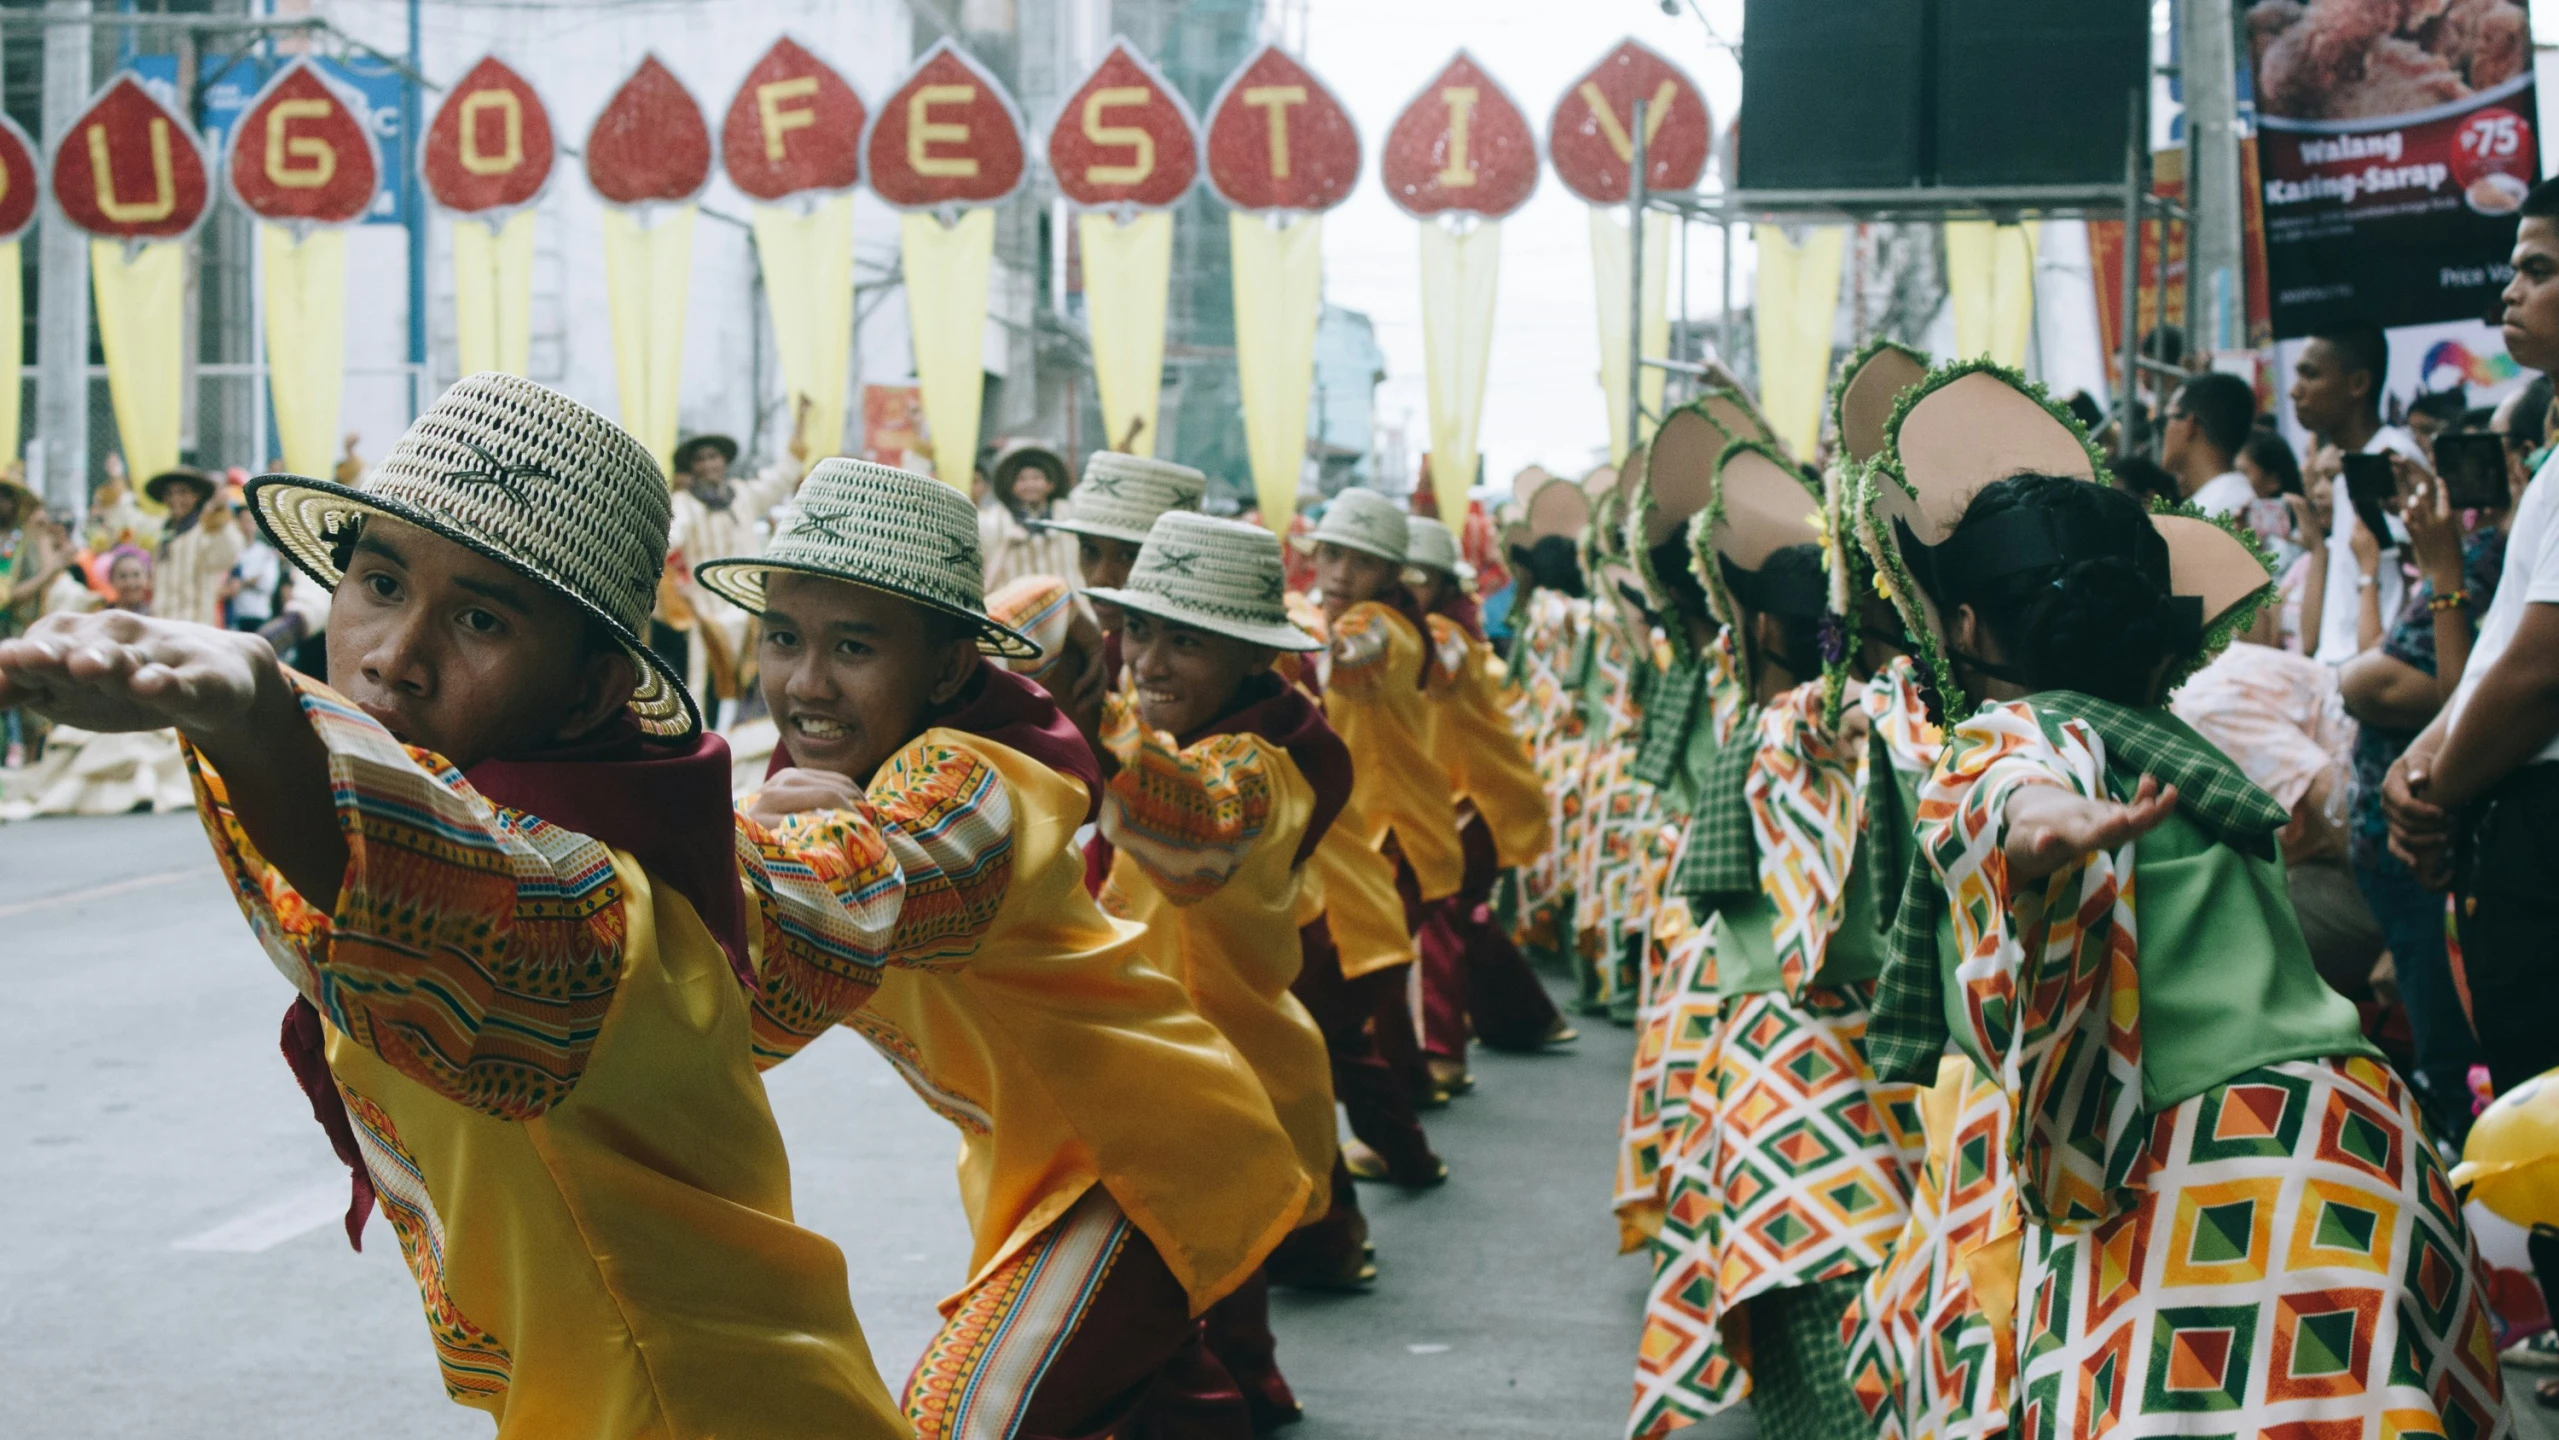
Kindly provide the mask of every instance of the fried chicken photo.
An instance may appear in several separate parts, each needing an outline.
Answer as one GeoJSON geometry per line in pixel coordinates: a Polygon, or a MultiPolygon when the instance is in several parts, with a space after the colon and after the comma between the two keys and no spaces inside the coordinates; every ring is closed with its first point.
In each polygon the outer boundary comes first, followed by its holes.
{"type": "Polygon", "coordinates": [[[2522,75],[2530,63],[2530,40],[2524,8],[2514,0],[2262,0],[2246,12],[2259,107],[2267,114],[2298,119],[2354,119],[2402,114],[2451,102],[2522,75]]]}

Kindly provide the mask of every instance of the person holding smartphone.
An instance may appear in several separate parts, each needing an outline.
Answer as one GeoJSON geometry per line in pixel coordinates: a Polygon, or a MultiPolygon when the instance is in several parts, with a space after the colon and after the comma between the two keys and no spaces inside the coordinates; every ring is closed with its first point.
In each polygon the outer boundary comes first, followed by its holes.
{"type": "MultiPolygon", "coordinates": [[[[2392,849],[2428,888],[2454,888],[2460,971],[2467,982],[2472,1020],[2496,1090],[2508,1090],[2559,1064],[2559,985],[2554,985],[2550,936],[2559,924],[2559,853],[2544,839],[2559,822],[2559,483],[2547,462],[2524,490],[2508,532],[2506,562],[2458,684],[2446,705],[2388,772],[2383,793],[2392,849]]],[[[2559,366],[2559,183],[2543,182],[2524,201],[2513,256],[2514,276],[2503,293],[2502,338],[2517,365],[2548,372],[2559,366]]],[[[2536,1241],[2534,1260],[2546,1296],[2559,1291],[2559,1248],[2536,1241]]],[[[2542,1403],[2559,1403],[2559,1382],[2545,1382],[2542,1403]]]]}
{"type": "MultiPolygon", "coordinates": [[[[2388,367],[2388,342],[2379,325],[2359,324],[2333,327],[2313,334],[2297,357],[2290,397],[2296,418],[2318,442],[2307,468],[2335,478],[2345,471],[2345,456],[2394,452],[2422,462],[2424,454],[2404,429],[2381,422],[2381,399],[2388,367]]],[[[2351,589],[2341,583],[2325,586],[2317,625],[2316,658],[2337,664],[2378,642],[2381,617],[2396,614],[2404,589],[2391,536],[2374,535],[2370,563],[2359,558],[2354,534],[2358,520],[2351,505],[2336,504],[2328,539],[2329,575],[2340,577],[2353,564],[2359,583],[2351,589]],[[2374,618],[2369,632],[2359,622],[2366,613],[2374,618]]]]}

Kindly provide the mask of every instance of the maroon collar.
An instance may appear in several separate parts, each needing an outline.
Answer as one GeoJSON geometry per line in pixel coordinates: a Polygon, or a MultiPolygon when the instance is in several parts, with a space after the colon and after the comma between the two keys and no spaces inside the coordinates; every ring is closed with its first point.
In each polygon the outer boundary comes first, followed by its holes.
{"type": "Polygon", "coordinates": [[[1351,755],[1325,718],[1321,709],[1305,692],[1284,682],[1277,674],[1266,671],[1246,679],[1226,714],[1176,743],[1186,747],[1202,739],[1223,734],[1252,734],[1282,747],[1314,791],[1314,808],[1291,864],[1301,864],[1310,856],[1349,798],[1353,776],[1351,755]]]}
{"type": "Polygon", "coordinates": [[[738,876],[730,751],[721,736],[707,731],[688,741],[670,742],[647,737],[627,714],[592,736],[519,758],[485,760],[467,770],[464,779],[492,803],[530,815],[632,855],[656,882],[671,886],[693,906],[743,984],[756,984],[748,953],[744,900],[738,876]]]}

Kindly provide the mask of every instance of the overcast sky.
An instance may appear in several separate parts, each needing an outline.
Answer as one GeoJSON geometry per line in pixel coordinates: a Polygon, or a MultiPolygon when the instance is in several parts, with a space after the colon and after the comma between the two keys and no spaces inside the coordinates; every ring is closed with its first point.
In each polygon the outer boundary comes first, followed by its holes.
{"type": "MultiPolygon", "coordinates": [[[[1512,95],[1542,140],[1555,102],[1570,82],[1626,37],[1634,37],[1679,64],[1704,91],[1718,133],[1731,119],[1740,89],[1738,66],[1684,2],[1679,16],[1665,16],[1657,0],[1307,0],[1306,61],[1355,113],[1367,168],[1353,197],[1325,217],[1326,299],[1369,314],[1388,359],[1389,378],[1378,393],[1380,423],[1405,421],[1412,454],[1428,447],[1419,300],[1417,222],[1391,204],[1376,173],[1377,154],[1396,115],[1461,46],[1512,95]]],[[[1586,204],[1559,184],[1549,168],[1528,204],[1505,222],[1498,308],[1480,442],[1488,480],[1500,486],[1528,462],[1578,475],[1606,445],[1586,204]]],[[[1718,240],[1707,227],[1693,227],[1689,261],[1692,312],[1714,313],[1720,280],[1718,240]]],[[[1705,16],[1726,40],[1741,32],[1741,0],[1703,0],[1705,16]]]]}

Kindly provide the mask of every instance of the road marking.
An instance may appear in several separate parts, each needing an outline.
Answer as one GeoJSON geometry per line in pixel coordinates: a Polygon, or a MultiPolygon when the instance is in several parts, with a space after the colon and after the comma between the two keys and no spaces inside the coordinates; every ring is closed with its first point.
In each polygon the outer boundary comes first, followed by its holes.
{"type": "Polygon", "coordinates": [[[1408,1353],[1418,1356],[1426,1356],[1448,1353],[1452,1348],[1449,1344],[1435,1343],[1407,1344],[1408,1353]]]}
{"type": "Polygon", "coordinates": [[[328,1181],[318,1182],[198,1234],[174,1242],[172,1248],[181,1251],[248,1254],[261,1253],[343,1218],[349,1201],[349,1184],[344,1176],[328,1181]]]}
{"type": "Polygon", "coordinates": [[[0,920],[44,909],[112,896],[164,884],[171,881],[208,873],[203,867],[190,867],[119,880],[79,890],[60,893],[31,900],[0,905],[0,920]]]}

